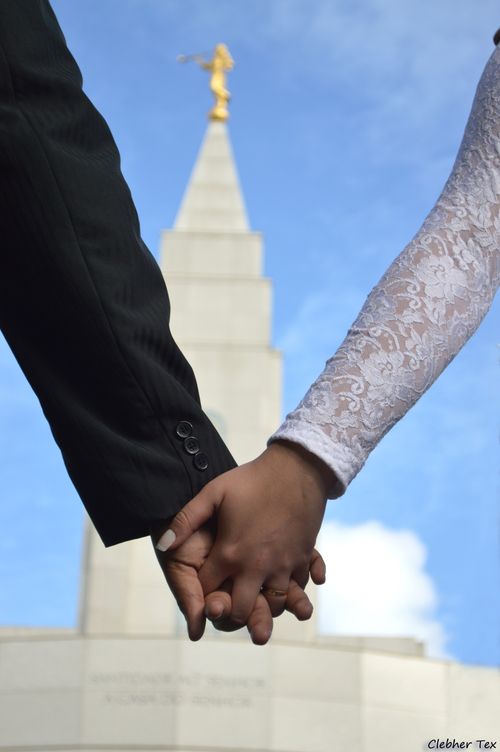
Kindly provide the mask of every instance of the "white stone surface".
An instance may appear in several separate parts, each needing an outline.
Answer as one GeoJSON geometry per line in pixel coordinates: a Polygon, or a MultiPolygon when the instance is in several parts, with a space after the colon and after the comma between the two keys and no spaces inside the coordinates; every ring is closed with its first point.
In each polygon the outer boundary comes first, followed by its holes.
{"type": "Polygon", "coordinates": [[[80,693],[68,690],[45,690],[41,691],[10,692],[0,696],[0,750],[23,747],[47,749],[64,744],[74,744],[80,735],[80,693]]]}
{"type": "Polygon", "coordinates": [[[361,655],[356,651],[324,648],[315,645],[304,651],[296,644],[282,645],[271,651],[273,687],[273,694],[281,697],[300,698],[312,701],[318,700],[344,704],[358,704],[361,690],[361,655]]]}
{"type": "Polygon", "coordinates": [[[318,644],[326,645],[332,647],[341,647],[357,651],[362,651],[377,652],[402,655],[408,655],[424,657],[425,653],[423,642],[417,640],[411,637],[402,637],[371,635],[367,636],[345,635],[316,635],[315,640],[318,644]]]}
{"type": "MultiPolygon", "coordinates": [[[[171,329],[175,339],[181,346],[193,343],[201,343],[205,345],[237,343],[241,346],[269,345],[270,340],[271,308],[271,285],[269,280],[264,278],[243,277],[219,278],[215,276],[170,277],[168,286],[172,309],[171,316],[171,329]]],[[[220,377],[224,378],[221,370],[220,377]]]]}
{"type": "Polygon", "coordinates": [[[448,709],[448,720],[447,727],[448,735],[460,735],[464,738],[474,738],[499,739],[496,747],[500,748],[500,671],[488,668],[472,667],[451,663],[448,667],[448,682],[447,687],[448,709]],[[496,708],[496,712],[492,713],[492,708],[496,708]]]}
{"type": "Polygon", "coordinates": [[[263,260],[263,246],[261,233],[255,232],[198,232],[166,230],[162,232],[160,246],[161,268],[166,280],[170,281],[175,275],[186,276],[217,277],[225,279],[229,277],[256,278],[262,274],[263,260]]]}
{"type": "Polygon", "coordinates": [[[86,514],[84,532],[86,540],[83,551],[79,628],[82,633],[99,635],[154,634],[173,636],[178,634],[183,621],[176,604],[168,589],[162,572],[157,562],[150,538],[146,537],[131,541],[126,544],[105,548],[86,514]]]}
{"type": "Polygon", "coordinates": [[[89,745],[100,744],[137,745],[140,750],[142,744],[163,744],[167,746],[173,744],[175,736],[173,685],[176,668],[176,644],[172,640],[151,638],[147,640],[132,638],[103,640],[89,638],[86,645],[87,653],[84,690],[82,701],[82,743],[89,745]]]}
{"type": "Polygon", "coordinates": [[[498,707],[500,676],[497,670],[462,666],[453,663],[305,643],[285,644],[275,641],[261,649],[252,645],[248,638],[213,639],[209,636],[195,645],[184,638],[140,637],[49,636],[0,638],[0,751],[27,747],[47,750],[76,747],[83,752],[110,745],[117,749],[147,749],[154,745],[181,750],[279,750],[283,752],[328,752],[348,749],[352,752],[394,752],[422,750],[431,738],[498,739],[498,707]]]}
{"type": "Polygon", "coordinates": [[[446,695],[445,691],[446,675],[446,663],[407,656],[406,657],[364,653],[361,659],[363,679],[363,699],[366,704],[429,714],[445,715],[446,710],[446,695]],[[411,675],[411,682],[407,679],[411,675]]]}
{"type": "Polygon", "coordinates": [[[291,752],[338,752],[359,750],[360,725],[359,720],[359,706],[328,702],[320,700],[312,701],[306,698],[297,699],[274,697],[272,702],[273,712],[273,732],[270,749],[291,752]]]}
{"type": "MultiPolygon", "coordinates": [[[[438,714],[382,707],[369,706],[363,708],[361,719],[362,737],[361,752],[414,752],[427,750],[429,741],[434,738],[443,738],[445,727],[445,718],[438,714]]],[[[413,675],[409,674],[407,679],[410,683],[413,675]]]]}
{"type": "Polygon", "coordinates": [[[0,692],[34,692],[43,690],[52,691],[79,690],[82,684],[82,670],[84,658],[82,641],[73,637],[55,639],[50,637],[17,639],[13,637],[9,640],[0,640],[0,692]]]}
{"type": "Polygon", "coordinates": [[[225,232],[248,231],[248,221],[227,131],[226,123],[212,121],[207,128],[206,134],[178,214],[175,221],[175,230],[204,231],[214,231],[221,230],[225,232]]]}
{"type": "Polygon", "coordinates": [[[82,667],[83,659],[81,643],[73,639],[15,638],[0,640],[0,751],[11,745],[17,747],[21,745],[40,747],[46,745],[72,743],[80,736],[80,695],[82,683],[82,667]]]}

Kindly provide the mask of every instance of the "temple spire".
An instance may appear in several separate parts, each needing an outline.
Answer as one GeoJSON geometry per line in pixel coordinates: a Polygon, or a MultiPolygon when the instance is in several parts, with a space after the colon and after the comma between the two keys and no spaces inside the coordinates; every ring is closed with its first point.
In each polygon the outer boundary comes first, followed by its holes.
{"type": "Polygon", "coordinates": [[[192,232],[248,232],[250,228],[233,155],[226,123],[213,121],[208,125],[204,140],[197,158],[174,225],[174,230],[188,230],[192,232]]]}

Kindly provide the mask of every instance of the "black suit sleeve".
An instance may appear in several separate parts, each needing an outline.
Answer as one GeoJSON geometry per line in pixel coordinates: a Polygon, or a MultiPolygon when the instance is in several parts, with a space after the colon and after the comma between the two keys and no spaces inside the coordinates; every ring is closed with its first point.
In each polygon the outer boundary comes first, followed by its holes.
{"type": "Polygon", "coordinates": [[[5,336],[40,401],[71,478],[105,546],[148,535],[153,525],[170,518],[209,480],[236,464],[202,409],[193,372],[169,332],[169,301],[161,272],[140,237],[139,224],[128,187],[120,171],[119,155],[106,123],[82,91],[81,74],[68,48],[50,5],[46,0],[2,0],[0,7],[0,241],[2,246],[0,275],[0,323],[5,336]],[[184,444],[188,432],[198,440],[184,444]]]}

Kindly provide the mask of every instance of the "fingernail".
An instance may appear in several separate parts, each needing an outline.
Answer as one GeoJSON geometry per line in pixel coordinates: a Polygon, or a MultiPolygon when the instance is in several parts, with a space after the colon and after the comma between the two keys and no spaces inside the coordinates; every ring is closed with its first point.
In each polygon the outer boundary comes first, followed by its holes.
{"type": "Polygon", "coordinates": [[[169,528],[160,538],[156,544],[156,548],[161,551],[164,552],[172,545],[176,538],[174,531],[169,528]]]}

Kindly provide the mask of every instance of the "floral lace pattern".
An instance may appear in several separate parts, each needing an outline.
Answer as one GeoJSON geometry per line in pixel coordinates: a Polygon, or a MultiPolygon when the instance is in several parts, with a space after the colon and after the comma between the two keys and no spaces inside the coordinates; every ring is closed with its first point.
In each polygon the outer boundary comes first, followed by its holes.
{"type": "Polygon", "coordinates": [[[500,281],[499,257],[500,241],[500,45],[492,55],[480,80],[461,146],[451,174],[439,198],[415,237],[391,265],[369,296],[342,344],[300,402],[269,440],[286,439],[302,445],[326,462],[334,472],[337,480],[329,495],[331,499],[340,496],[358,472],[377,443],[430,386],[477,328],[489,308],[500,281]]]}

